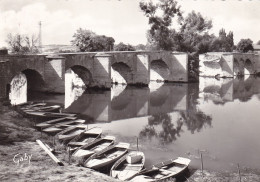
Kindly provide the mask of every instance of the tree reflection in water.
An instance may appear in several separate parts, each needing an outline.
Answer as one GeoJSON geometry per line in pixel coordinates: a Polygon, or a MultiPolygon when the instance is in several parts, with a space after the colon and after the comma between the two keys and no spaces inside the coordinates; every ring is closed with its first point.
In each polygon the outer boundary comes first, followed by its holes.
{"type": "Polygon", "coordinates": [[[158,139],[162,144],[170,143],[178,139],[176,137],[180,137],[180,133],[184,131],[182,129],[183,125],[187,125],[187,130],[194,134],[194,132],[201,132],[202,128],[207,126],[211,127],[212,117],[206,114],[202,111],[198,109],[197,104],[198,106],[199,93],[198,84],[191,84],[188,90],[187,99],[188,97],[188,106],[187,110],[183,111],[174,111],[173,113],[177,114],[177,117],[171,117],[171,113],[164,113],[153,115],[148,118],[148,124],[144,128],[139,134],[139,138],[146,138],[150,140],[154,137],[158,139]]]}
{"type": "Polygon", "coordinates": [[[182,124],[183,126],[182,118],[177,118],[179,119],[175,122],[175,126],[170,115],[166,113],[162,113],[164,114],[159,114],[151,116],[148,119],[148,125],[139,133],[139,137],[142,138],[147,138],[151,140],[153,136],[154,137],[158,138],[162,143],[169,143],[175,141],[180,135],[182,124]],[[159,130],[157,126],[160,126],[161,124],[162,130],[158,131],[159,130]]]}
{"type": "Polygon", "coordinates": [[[189,112],[187,116],[183,113],[181,113],[182,116],[184,120],[188,130],[191,131],[191,132],[193,135],[195,131],[200,132],[202,128],[207,126],[211,127],[212,116],[206,115],[206,114],[199,110],[195,112],[189,112]]]}

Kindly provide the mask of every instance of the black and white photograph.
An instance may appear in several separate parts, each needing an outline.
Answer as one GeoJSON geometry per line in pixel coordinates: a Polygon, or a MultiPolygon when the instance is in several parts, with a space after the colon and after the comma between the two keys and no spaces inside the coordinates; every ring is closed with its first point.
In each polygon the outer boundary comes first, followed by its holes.
{"type": "Polygon", "coordinates": [[[121,181],[144,182],[158,181],[165,182],[260,182],[260,14],[260,0],[0,0],[0,182],[42,182],[117,182],[121,181]]]}

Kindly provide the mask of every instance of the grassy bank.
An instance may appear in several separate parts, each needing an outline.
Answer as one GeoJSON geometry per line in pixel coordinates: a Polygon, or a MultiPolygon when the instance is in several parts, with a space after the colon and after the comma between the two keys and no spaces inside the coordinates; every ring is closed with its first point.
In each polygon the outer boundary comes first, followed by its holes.
{"type": "Polygon", "coordinates": [[[58,166],[48,155],[35,141],[39,139],[52,146],[53,141],[51,137],[34,129],[34,124],[31,120],[24,118],[19,114],[1,103],[0,106],[0,181],[71,181],[104,181],[111,182],[116,180],[104,174],[96,172],[93,170],[68,164],[68,156],[63,146],[55,146],[59,153],[57,156],[61,161],[65,163],[65,166],[58,166]],[[30,162],[29,160],[29,156],[31,156],[30,162]]]}
{"type": "MultiPolygon", "coordinates": [[[[57,152],[56,156],[63,162],[65,163],[65,166],[58,166],[35,141],[39,139],[53,148],[53,139],[52,137],[38,131],[34,127],[34,123],[32,120],[25,118],[12,109],[10,106],[4,106],[0,101],[0,181],[76,181],[89,181],[87,182],[96,181],[104,181],[111,182],[116,180],[106,175],[87,168],[79,167],[73,165],[69,165],[68,155],[64,147],[56,143],[55,148],[57,152]]],[[[239,177],[238,173],[221,172],[223,173],[204,171],[203,176],[200,170],[191,169],[189,179],[181,179],[186,181],[203,182],[239,182],[239,177]]],[[[253,182],[260,181],[260,172],[251,170],[241,170],[241,181],[246,182],[253,182]]],[[[167,182],[170,182],[174,180],[167,180],[167,182]]]]}

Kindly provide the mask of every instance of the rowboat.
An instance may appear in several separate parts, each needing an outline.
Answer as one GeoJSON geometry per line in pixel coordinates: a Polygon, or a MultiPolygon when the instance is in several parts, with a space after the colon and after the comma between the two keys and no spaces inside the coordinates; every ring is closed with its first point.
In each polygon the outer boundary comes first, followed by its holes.
{"type": "Polygon", "coordinates": [[[112,167],[110,171],[110,176],[117,178],[124,181],[129,179],[135,175],[143,169],[145,160],[145,156],[143,152],[139,151],[131,151],[118,160],[112,167]]]}
{"type": "Polygon", "coordinates": [[[69,127],[66,129],[57,134],[59,140],[63,140],[61,141],[65,142],[72,139],[77,136],[84,131],[85,131],[88,126],[83,124],[84,125],[78,125],[69,127]]]}
{"type": "Polygon", "coordinates": [[[83,164],[84,167],[86,167],[94,169],[99,169],[103,167],[108,167],[111,165],[120,158],[127,153],[130,146],[130,144],[128,143],[123,143],[121,142],[117,144],[109,147],[104,150],[101,151],[94,154],[87,159],[83,164]]]}
{"type": "Polygon", "coordinates": [[[41,128],[45,128],[53,126],[57,124],[60,124],[65,122],[66,125],[66,122],[76,121],[76,117],[61,117],[63,118],[58,118],[46,121],[47,122],[43,122],[35,125],[37,127],[41,128]]]}
{"type": "Polygon", "coordinates": [[[49,112],[33,111],[29,111],[24,113],[26,114],[26,115],[34,117],[40,117],[49,118],[53,118],[68,117],[75,117],[76,115],[77,114],[65,113],[59,113],[49,112]]]}
{"type": "Polygon", "coordinates": [[[89,143],[95,140],[96,139],[101,137],[102,132],[102,128],[96,127],[86,130],[78,135],[78,136],[73,139],[68,143],[68,147],[70,148],[71,152],[73,152],[80,147],[89,143]]]}
{"type": "Polygon", "coordinates": [[[85,123],[85,120],[79,119],[75,119],[77,120],[72,120],[61,122],[57,124],[52,125],[49,127],[43,129],[42,131],[48,133],[53,133],[51,134],[60,132],[63,130],[64,130],[69,127],[85,123]]]}
{"type": "Polygon", "coordinates": [[[190,159],[179,157],[177,159],[173,160],[173,159],[154,165],[149,169],[146,169],[141,171],[130,180],[131,181],[138,182],[140,181],[145,182],[150,181],[148,182],[155,181],[164,180],[176,176],[185,170],[188,166],[190,162],[190,159]]]}
{"type": "Polygon", "coordinates": [[[26,108],[22,108],[20,109],[24,112],[31,112],[35,111],[44,112],[51,112],[49,111],[54,112],[56,112],[60,110],[61,108],[61,106],[59,105],[52,105],[50,106],[41,106],[26,108]]]}
{"type": "Polygon", "coordinates": [[[95,153],[99,152],[110,146],[114,144],[115,138],[114,136],[106,136],[103,138],[101,138],[93,141],[87,144],[82,146],[75,151],[72,155],[72,157],[80,159],[83,161],[85,161],[87,158],[95,153]]]}
{"type": "Polygon", "coordinates": [[[16,105],[17,106],[21,108],[21,109],[25,108],[24,109],[28,108],[27,109],[34,107],[41,106],[45,106],[48,104],[44,102],[27,102],[25,103],[24,103],[16,105]]]}
{"type": "Polygon", "coordinates": [[[46,128],[42,130],[43,132],[48,133],[53,135],[58,133],[72,126],[70,125],[62,125],[60,126],[54,126],[46,128]]]}

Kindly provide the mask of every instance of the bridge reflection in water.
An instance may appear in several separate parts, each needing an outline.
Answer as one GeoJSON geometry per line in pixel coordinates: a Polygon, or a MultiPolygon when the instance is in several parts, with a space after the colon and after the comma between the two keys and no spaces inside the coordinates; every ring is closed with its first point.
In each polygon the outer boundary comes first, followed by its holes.
{"type": "Polygon", "coordinates": [[[71,82],[66,87],[66,91],[65,96],[40,96],[38,94],[33,98],[30,94],[28,98],[48,101],[65,104],[65,111],[79,113],[81,118],[86,118],[92,126],[101,126],[105,134],[115,135],[118,141],[130,142],[132,147],[136,147],[136,137],[139,137],[139,148],[145,153],[147,160],[147,165],[178,156],[188,157],[192,159],[192,165],[199,169],[200,163],[198,150],[202,150],[204,157],[204,164],[207,169],[220,170],[237,170],[233,163],[238,163],[242,166],[260,169],[260,160],[259,156],[260,150],[259,135],[260,121],[259,123],[260,78],[251,77],[240,79],[220,79],[220,80],[205,78],[201,78],[200,84],[168,84],[158,83],[150,84],[148,88],[139,88],[119,85],[112,88],[111,91],[94,91],[89,89],[75,88],[71,82]]]}

